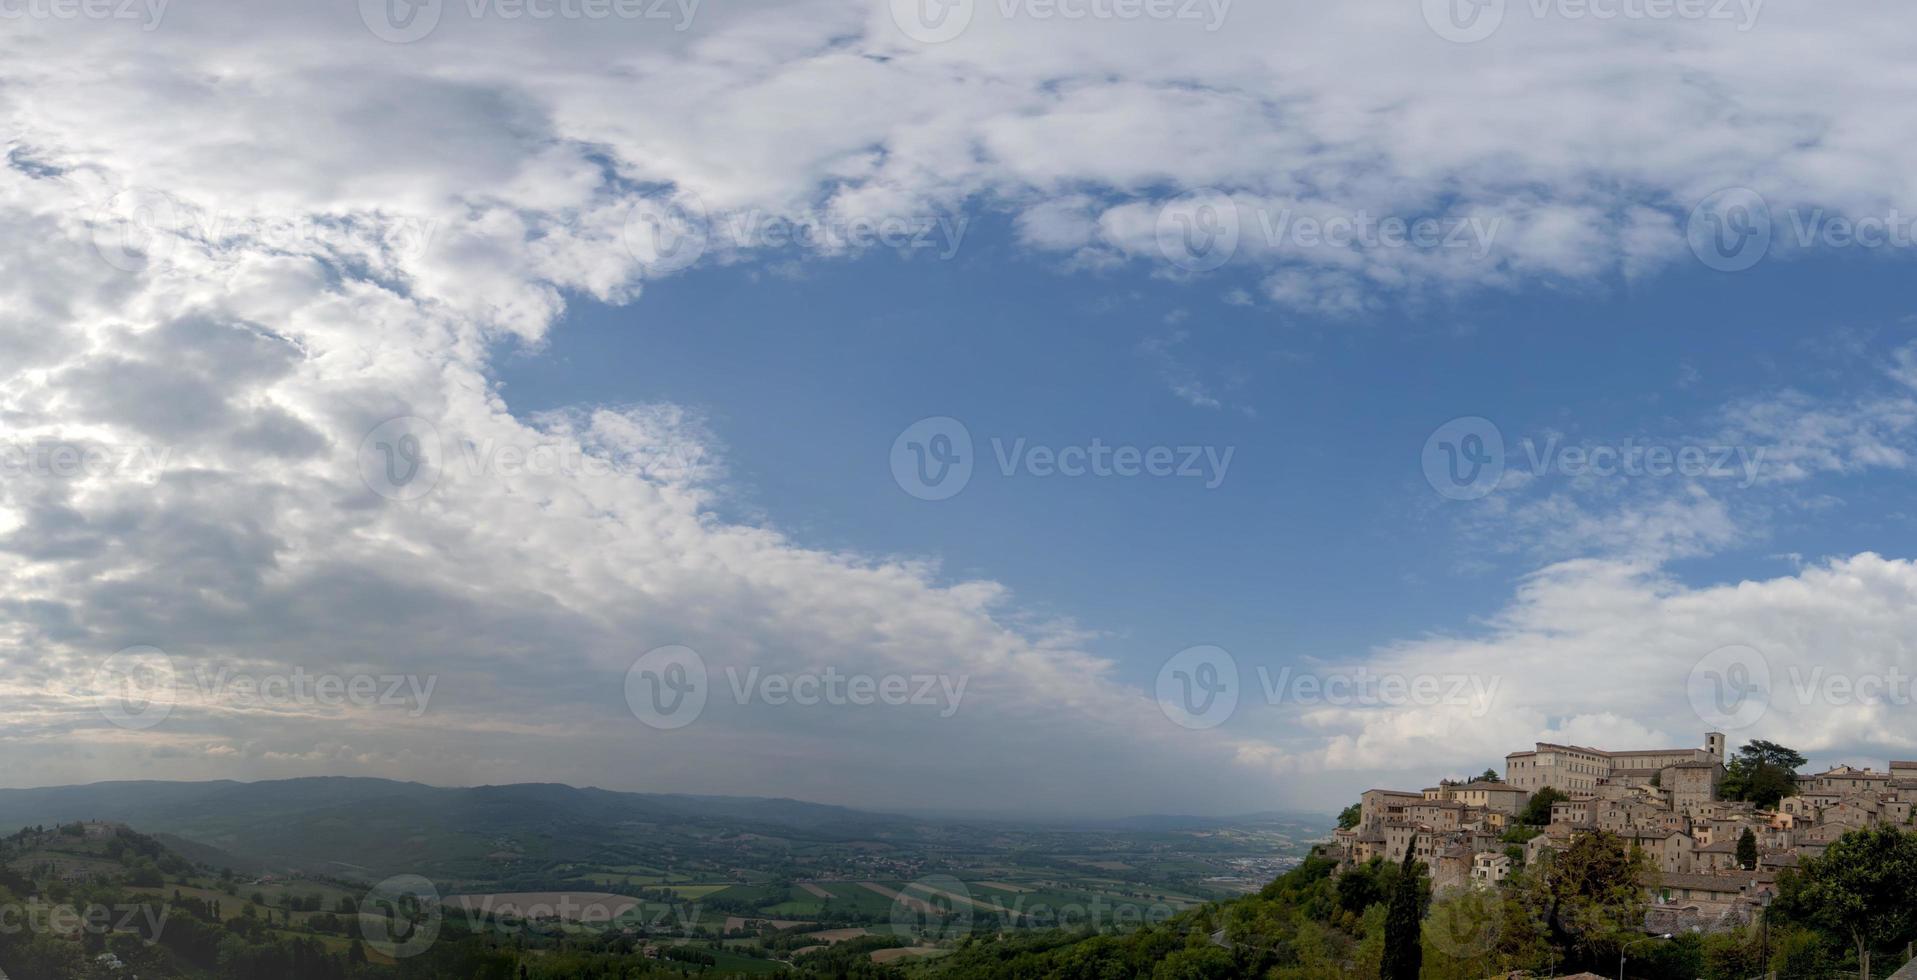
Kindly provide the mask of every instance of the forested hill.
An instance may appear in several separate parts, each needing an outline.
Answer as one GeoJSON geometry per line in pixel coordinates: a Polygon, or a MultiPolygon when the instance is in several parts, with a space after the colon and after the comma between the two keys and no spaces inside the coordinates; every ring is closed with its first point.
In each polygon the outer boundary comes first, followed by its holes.
{"type": "Polygon", "coordinates": [[[377,779],[311,778],[247,783],[130,781],[53,788],[0,790],[0,828],[104,819],[177,836],[268,867],[357,872],[373,878],[398,873],[482,877],[496,872],[502,850],[522,849],[532,861],[585,860],[612,839],[663,842],[722,834],[801,831],[813,839],[887,839],[915,837],[922,821],[787,799],[625,793],[552,784],[446,788],[377,779]]]}

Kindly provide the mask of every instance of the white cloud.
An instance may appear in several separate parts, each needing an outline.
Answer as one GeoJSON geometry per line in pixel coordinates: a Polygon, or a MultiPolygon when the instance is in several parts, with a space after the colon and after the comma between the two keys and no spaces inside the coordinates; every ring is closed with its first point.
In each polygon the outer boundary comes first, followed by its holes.
{"type": "MultiPolygon", "coordinates": [[[[1445,43],[1410,4],[1234,5],[1225,27],[1005,19],[989,4],[957,41],[924,47],[899,35],[884,5],[820,0],[700,7],[689,30],[666,24],[473,19],[456,3],[428,39],[402,46],[372,37],[353,3],[175,3],[154,31],[126,23],[16,19],[0,41],[0,117],[10,138],[0,190],[0,412],[10,443],[119,447],[165,464],[0,483],[4,728],[0,780],[36,783],[115,774],[280,776],[339,768],[452,782],[541,777],[642,787],[758,791],[886,804],[975,802],[978,786],[1013,788],[1037,808],[1264,801],[1274,790],[1221,776],[1231,758],[1300,768],[1384,766],[1444,743],[1443,717],[1328,713],[1308,721],[1337,735],[1176,732],[1068,627],[1030,627],[995,582],[948,582],[929,564],[813,550],[772,528],[720,522],[708,508],[724,477],[720,447],[672,406],[596,407],[522,421],[487,380],[488,355],[505,337],[537,345],[576,294],[629,303],[669,268],[628,251],[633,205],[648,199],[714,215],[862,218],[1012,211],[1024,245],[1089,269],[1131,262],[1170,275],[1152,243],[1158,205],[1181,191],[1209,186],[1233,193],[1258,229],[1240,255],[1274,303],[1349,314],[1402,298],[1647,275],[1684,259],[1680,221],[1692,202],[1729,183],[1756,186],[1774,206],[1917,210],[1901,71],[1906,7],[1769,4],[1757,27],[1514,19],[1475,48],[1445,43]],[[859,712],[714,711],[693,739],[674,741],[633,722],[617,686],[635,653],[669,642],[697,646],[716,666],[938,671],[971,677],[969,707],[950,722],[859,712]],[[366,672],[396,662],[441,684],[424,721],[377,711],[276,711],[270,727],[189,701],[156,733],[111,730],[79,694],[106,652],[156,643],[185,661],[366,672]],[[1319,216],[1475,217],[1499,223],[1487,251],[1293,246],[1266,240],[1258,217],[1283,209],[1319,216]],[[412,502],[385,501],[360,479],[360,441],[382,421],[407,415],[431,420],[448,453],[434,493],[412,502]],[[580,461],[557,469],[472,463],[465,448],[506,446],[580,461]]],[[[1676,736],[1663,678],[1706,640],[1819,627],[1881,661],[1909,631],[1892,604],[1908,569],[1865,556],[1756,586],[1801,621],[1743,602],[1744,586],[1685,593],[1638,566],[1558,565],[1528,583],[1491,641],[1411,646],[1390,656],[1561,673],[1512,690],[1520,709],[1472,732],[1480,752],[1545,731],[1676,736]],[[1588,664],[1623,655],[1641,682],[1600,703],[1588,664]]],[[[1576,502],[1531,504],[1533,525],[1666,557],[1722,544],[1735,526],[1708,497],[1653,505],[1620,530],[1576,502]]],[[[1813,425],[1791,463],[1808,472],[1903,464],[1901,408],[1868,419],[1798,422],[1752,410],[1751,426],[1813,425]]],[[[1815,748],[1878,735],[1805,712],[1781,730],[1815,748]]],[[[754,248],[713,240],[702,261],[743,261],[754,248]]]]}
{"type": "Polygon", "coordinates": [[[1895,720],[1910,711],[1917,635],[1911,600],[1917,593],[1917,564],[1865,554],[1816,564],[1788,576],[1705,587],[1684,587],[1648,567],[1582,559],[1548,567],[1529,578],[1481,635],[1422,639],[1389,647],[1360,663],[1326,663],[1317,673],[1467,678],[1497,692],[1493,710],[1481,712],[1471,703],[1324,708],[1300,730],[1255,733],[1288,749],[1252,760],[1330,791],[1348,793],[1388,772],[1430,781],[1440,774],[1469,775],[1538,740],[1623,749],[1701,746],[1704,731],[1729,727],[1732,746],[1751,738],[1770,739],[1805,751],[1814,764],[1874,764],[1911,755],[1917,740],[1895,720]],[[1693,692],[1708,695],[1717,679],[1697,667],[1712,650],[1745,645],[1761,653],[1771,677],[1763,714],[1745,728],[1726,724],[1707,699],[1704,714],[1694,706],[1693,692]]]}

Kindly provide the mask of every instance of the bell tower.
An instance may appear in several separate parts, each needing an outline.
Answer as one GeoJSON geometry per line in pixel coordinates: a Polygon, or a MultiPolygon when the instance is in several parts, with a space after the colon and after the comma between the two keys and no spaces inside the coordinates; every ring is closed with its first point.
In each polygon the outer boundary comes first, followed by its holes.
{"type": "Polygon", "coordinates": [[[1706,752],[1721,766],[1725,761],[1726,749],[1725,734],[1718,732],[1708,732],[1706,736],[1706,752]]]}

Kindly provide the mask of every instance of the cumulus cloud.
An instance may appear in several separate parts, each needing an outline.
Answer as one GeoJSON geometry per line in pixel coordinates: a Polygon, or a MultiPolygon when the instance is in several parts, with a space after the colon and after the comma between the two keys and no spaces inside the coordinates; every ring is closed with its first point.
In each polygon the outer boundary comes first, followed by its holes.
{"type": "Polygon", "coordinates": [[[1727,731],[1733,743],[1758,737],[1797,747],[1819,764],[1883,765],[1885,758],[1907,758],[1917,743],[1897,719],[1910,710],[1917,626],[1909,612],[1917,571],[1912,562],[1865,554],[1820,563],[1789,576],[1703,587],[1682,586],[1652,567],[1585,558],[1549,566],[1526,578],[1515,598],[1479,635],[1420,639],[1386,648],[1362,663],[1325,664],[1318,673],[1472,679],[1467,691],[1496,690],[1494,699],[1320,708],[1291,751],[1259,760],[1280,771],[1313,777],[1318,785],[1354,788],[1368,772],[1470,775],[1537,740],[1617,748],[1702,746],[1706,730],[1727,731]],[[1735,662],[1749,673],[1723,670],[1735,662]]]}
{"type": "MultiPolygon", "coordinates": [[[[1444,712],[1315,710],[1290,729],[1247,718],[1212,733],[1177,729],[1069,624],[1032,624],[998,583],[952,581],[927,562],[819,550],[770,527],[720,521],[724,447],[673,405],[595,406],[521,418],[487,378],[502,340],[537,347],[577,296],[642,306],[646,284],[695,264],[751,261],[779,244],[722,230],[768,219],[828,230],[804,247],[831,255],[870,246],[842,231],[1006,213],[1035,261],[1208,281],[1161,236],[1166,202],[1204,188],[1228,203],[1238,235],[1229,263],[1255,271],[1262,297],[1230,285],[1226,297],[1344,314],[1525,284],[1586,288],[1686,261],[1682,220],[1696,200],[1727,184],[1753,186],[1777,208],[1814,204],[1855,214],[1913,205],[1908,101],[1894,88],[1907,7],[1769,4],[1749,31],[1714,22],[1602,22],[1516,15],[1475,47],[1446,42],[1405,3],[1229,6],[1224,24],[1046,20],[1021,7],[981,4],[962,35],[930,45],[902,31],[888,4],[817,0],[675,7],[680,19],[511,19],[486,4],[445,4],[429,37],[391,44],[353,3],[176,1],[155,24],[21,17],[0,37],[0,113],[9,140],[0,185],[0,418],[23,470],[0,484],[2,779],[21,784],[111,776],[267,776],[346,771],[456,782],[544,778],[642,788],[755,791],[888,805],[970,803],[988,785],[1039,808],[1259,803],[1278,791],[1228,778],[1233,771],[1366,769],[1529,737],[1675,738],[1667,680],[1702,643],[1802,636],[1805,621],[1877,662],[1892,659],[1907,566],[1865,555],[1758,585],[1686,592],[1658,577],[1657,559],[1722,545],[1736,525],[1704,499],[1670,500],[1619,532],[1581,502],[1532,504],[1531,520],[1638,555],[1640,563],[1555,564],[1528,581],[1490,639],[1428,642],[1382,652],[1378,662],[1535,669],[1494,722],[1459,727],[1444,712]],[[637,724],[620,690],[634,656],[673,643],[699,649],[721,686],[730,668],[964,676],[968,700],[958,712],[772,710],[715,700],[690,737],[637,724]],[[93,677],[107,654],[144,643],[165,648],[190,684],[164,725],[132,731],[103,721],[93,677]],[[207,674],[276,679],[293,671],[435,679],[429,707],[236,696],[207,674]],[[1388,218],[1432,221],[1467,247],[1411,247],[1366,237],[1388,218]],[[1645,683],[1601,704],[1587,666],[1626,655],[1645,683]],[[428,458],[430,493],[392,493],[395,470],[428,458]],[[1748,602],[1747,589],[1776,599],[1802,623],[1748,602]],[[1327,245],[1326,228],[1373,229],[1327,245]]],[[[1751,408],[1752,430],[1811,426],[1791,464],[1808,472],[1902,464],[1903,414],[1889,401],[1880,416],[1825,421],[1751,408]]],[[[1813,749],[1874,737],[1861,723],[1780,710],[1776,722],[1813,749]]]]}

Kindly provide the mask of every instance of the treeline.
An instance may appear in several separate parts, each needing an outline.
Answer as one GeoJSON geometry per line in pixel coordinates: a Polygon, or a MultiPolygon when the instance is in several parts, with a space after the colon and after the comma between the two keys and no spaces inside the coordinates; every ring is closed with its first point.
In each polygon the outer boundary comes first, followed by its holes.
{"type": "Polygon", "coordinates": [[[147,980],[217,978],[221,980],[611,980],[645,980],[697,976],[714,980],[735,976],[715,969],[716,955],[706,948],[666,946],[659,951],[660,959],[648,958],[639,944],[626,940],[559,943],[533,949],[467,933],[450,925],[422,954],[386,964],[372,961],[363,942],[356,940],[346,952],[331,951],[317,938],[224,930],[196,919],[168,918],[157,934],[121,933],[82,936],[79,941],[35,932],[0,933],[0,969],[16,980],[95,980],[124,974],[100,965],[99,955],[113,953],[127,973],[147,980]]]}
{"type": "Polygon", "coordinates": [[[191,866],[153,839],[122,828],[96,842],[79,823],[51,829],[32,827],[0,840],[0,971],[16,980],[108,980],[128,976],[159,980],[594,980],[684,977],[724,978],[714,948],[664,945],[648,957],[644,939],[615,935],[548,938],[474,933],[454,916],[444,917],[436,940],[419,955],[393,961],[379,955],[361,932],[363,922],[349,899],[336,904],[340,914],[318,911],[324,904],[316,894],[288,896],[283,907],[263,906],[264,897],[200,898],[175,888],[170,895],[127,890],[148,884],[145,871],[164,867],[192,871],[191,866]],[[34,848],[65,848],[66,840],[117,863],[116,872],[67,881],[47,861],[21,871],[9,864],[34,848]],[[311,913],[295,925],[292,912],[311,913]],[[229,902],[240,911],[227,919],[229,902]]]}

